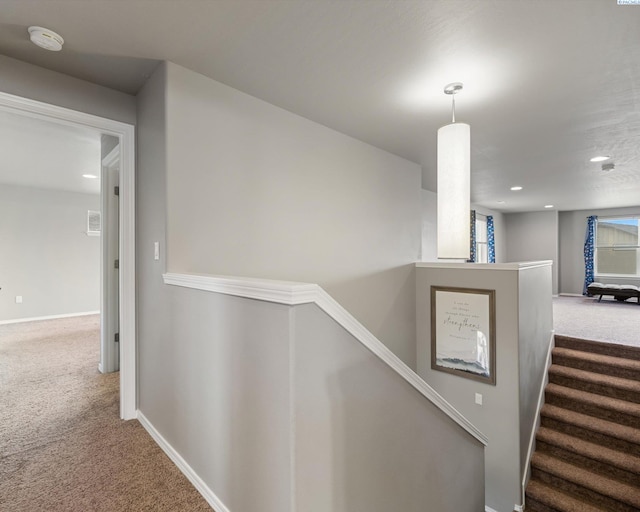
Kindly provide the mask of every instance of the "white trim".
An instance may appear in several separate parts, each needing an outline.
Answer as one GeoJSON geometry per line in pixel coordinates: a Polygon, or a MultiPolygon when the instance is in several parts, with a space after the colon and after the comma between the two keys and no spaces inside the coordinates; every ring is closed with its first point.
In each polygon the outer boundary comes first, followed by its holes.
{"type": "Polygon", "coordinates": [[[476,270],[481,269],[503,271],[518,271],[532,269],[542,267],[552,266],[553,262],[550,260],[540,260],[542,261],[520,262],[495,264],[487,263],[472,263],[436,262],[419,262],[415,263],[416,268],[452,269],[459,270],[476,270]]]}
{"type": "Polygon", "coordinates": [[[120,414],[123,419],[132,419],[136,417],[136,327],[135,304],[135,127],[129,124],[5,93],[0,92],[0,110],[16,113],[31,117],[55,122],[69,126],[81,125],[109,135],[119,137],[121,149],[120,206],[120,308],[121,313],[120,324],[120,414]]]}
{"type": "Polygon", "coordinates": [[[540,424],[540,413],[541,409],[544,404],[545,391],[548,381],[548,371],[552,361],[552,352],[555,345],[555,331],[552,329],[546,358],[544,374],[541,382],[536,409],[535,421],[532,427],[525,464],[525,469],[522,481],[522,495],[523,505],[525,502],[525,494],[526,486],[529,480],[531,471],[530,467],[530,463],[535,447],[535,437],[540,424]]]}
{"type": "Polygon", "coordinates": [[[514,511],[517,512],[524,512],[524,504],[520,505],[516,505],[518,504],[514,505],[514,511]]]}
{"type": "Polygon", "coordinates": [[[488,439],[467,419],[403,362],[317,284],[291,282],[235,277],[187,274],[165,273],[163,277],[165,284],[260,300],[288,305],[314,303],[351,334],[362,344],[381,359],[414,387],[418,391],[486,447],[488,439]]]}
{"type": "Polygon", "coordinates": [[[485,505],[485,512],[497,512],[496,510],[491,508],[491,507],[485,505]]]}
{"type": "Polygon", "coordinates": [[[216,512],[229,512],[229,510],[224,504],[180,455],[163,436],[159,433],[148,419],[140,412],[138,412],[138,420],[165,453],[192,484],[196,489],[216,512]]]}
{"type": "Polygon", "coordinates": [[[571,293],[560,293],[559,292],[558,297],[585,297],[581,294],[571,293]]]}
{"type": "Polygon", "coordinates": [[[37,321],[56,319],[75,317],[93,315],[100,314],[100,311],[90,311],[88,312],[84,312],[64,314],[52,315],[37,317],[33,317],[0,321],[0,325],[4,325],[37,321]]]}

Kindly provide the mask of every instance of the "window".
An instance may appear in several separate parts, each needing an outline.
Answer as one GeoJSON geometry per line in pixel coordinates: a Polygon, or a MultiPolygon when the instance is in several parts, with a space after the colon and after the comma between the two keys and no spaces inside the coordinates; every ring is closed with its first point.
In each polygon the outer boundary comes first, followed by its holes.
{"type": "Polygon", "coordinates": [[[488,263],[488,246],[487,223],[486,215],[476,214],[475,228],[476,234],[476,263],[488,263]]]}
{"type": "Polygon", "coordinates": [[[600,275],[606,274],[613,275],[636,276],[640,275],[639,216],[629,216],[627,217],[604,217],[598,218],[596,226],[595,274],[600,275]]]}

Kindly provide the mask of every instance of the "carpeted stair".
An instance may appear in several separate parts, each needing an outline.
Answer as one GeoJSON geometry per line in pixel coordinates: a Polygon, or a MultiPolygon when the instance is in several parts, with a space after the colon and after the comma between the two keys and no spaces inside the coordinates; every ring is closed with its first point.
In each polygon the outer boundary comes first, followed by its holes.
{"type": "Polygon", "coordinates": [[[545,403],[541,411],[541,424],[536,437],[536,449],[531,461],[531,478],[526,490],[526,512],[623,512],[640,511],[640,348],[584,340],[556,335],[549,372],[549,382],[545,390],[545,403]]]}

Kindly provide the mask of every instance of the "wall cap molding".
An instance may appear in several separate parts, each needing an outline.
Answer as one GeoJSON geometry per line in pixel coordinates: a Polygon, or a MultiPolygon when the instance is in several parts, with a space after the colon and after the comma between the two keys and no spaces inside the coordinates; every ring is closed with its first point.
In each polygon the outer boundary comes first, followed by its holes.
{"type": "Polygon", "coordinates": [[[164,273],[163,278],[165,284],[282,304],[291,306],[314,303],[345,329],[369,350],[381,359],[413,387],[477,440],[485,446],[489,443],[486,436],[392,352],[322,288],[316,284],[239,277],[173,273],[164,273]]]}
{"type": "Polygon", "coordinates": [[[484,270],[507,271],[518,271],[543,267],[552,266],[552,260],[542,260],[540,261],[521,262],[493,264],[481,263],[466,263],[444,262],[416,262],[414,267],[419,268],[449,269],[464,270],[484,270]]]}

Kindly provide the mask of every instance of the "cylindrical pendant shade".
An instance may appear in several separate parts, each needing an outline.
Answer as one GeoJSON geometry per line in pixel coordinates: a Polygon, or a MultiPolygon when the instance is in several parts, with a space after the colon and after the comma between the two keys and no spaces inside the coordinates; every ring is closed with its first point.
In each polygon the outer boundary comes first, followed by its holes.
{"type": "Polygon", "coordinates": [[[454,123],[441,127],[438,131],[437,154],[437,253],[439,259],[468,259],[470,254],[470,125],[462,123],[454,123]]]}

